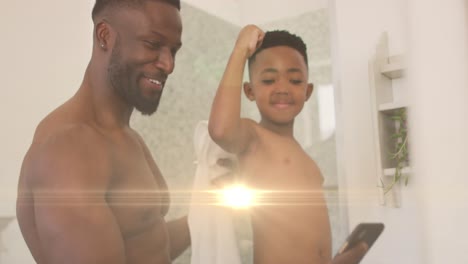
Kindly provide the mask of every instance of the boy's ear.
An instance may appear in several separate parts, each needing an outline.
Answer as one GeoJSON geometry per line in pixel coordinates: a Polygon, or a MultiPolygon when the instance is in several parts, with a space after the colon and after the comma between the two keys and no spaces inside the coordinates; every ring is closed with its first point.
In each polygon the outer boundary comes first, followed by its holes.
{"type": "Polygon", "coordinates": [[[250,83],[249,82],[245,82],[243,85],[244,92],[247,98],[251,101],[255,100],[255,95],[252,87],[250,83]]]}
{"type": "Polygon", "coordinates": [[[314,87],[313,83],[309,83],[307,86],[306,91],[306,102],[309,99],[312,94],[314,87]]]}

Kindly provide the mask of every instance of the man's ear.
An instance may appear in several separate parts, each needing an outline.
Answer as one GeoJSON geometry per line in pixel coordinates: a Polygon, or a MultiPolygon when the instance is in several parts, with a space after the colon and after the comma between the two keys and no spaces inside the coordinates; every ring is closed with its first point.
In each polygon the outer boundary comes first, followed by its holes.
{"type": "Polygon", "coordinates": [[[312,94],[314,87],[315,86],[311,83],[308,83],[306,90],[306,102],[309,99],[312,94]]]}
{"type": "Polygon", "coordinates": [[[250,101],[254,101],[255,100],[255,96],[252,86],[249,82],[245,82],[243,86],[244,92],[246,96],[250,101]]]}
{"type": "Polygon", "coordinates": [[[100,48],[105,49],[107,49],[111,43],[111,29],[109,24],[104,20],[102,20],[96,24],[95,29],[95,33],[97,44],[100,48]]]}

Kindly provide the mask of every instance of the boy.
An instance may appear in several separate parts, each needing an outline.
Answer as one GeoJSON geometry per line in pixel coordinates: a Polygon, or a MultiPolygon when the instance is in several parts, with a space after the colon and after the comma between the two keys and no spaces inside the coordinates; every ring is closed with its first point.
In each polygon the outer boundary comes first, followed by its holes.
{"type": "Polygon", "coordinates": [[[247,186],[272,196],[259,197],[265,204],[260,203],[251,211],[254,251],[254,264],[312,263],[329,263],[331,259],[331,234],[327,208],[322,191],[323,178],[316,164],[301,147],[293,135],[294,120],[312,93],[313,85],[308,82],[308,69],[306,47],[301,38],[284,31],[274,31],[265,33],[255,25],[248,25],[241,30],[229,60],[213,103],[209,123],[209,132],[213,140],[226,151],[236,154],[239,160],[243,180],[247,186]],[[248,99],[256,102],[261,116],[260,123],[240,117],[241,91],[244,66],[248,59],[250,83],[245,83],[243,88],[248,99]]]}

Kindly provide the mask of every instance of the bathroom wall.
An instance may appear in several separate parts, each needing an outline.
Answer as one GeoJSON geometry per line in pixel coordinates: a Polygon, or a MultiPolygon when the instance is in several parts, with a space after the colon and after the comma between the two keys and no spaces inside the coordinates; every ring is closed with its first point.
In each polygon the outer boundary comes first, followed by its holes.
{"type": "Polygon", "coordinates": [[[369,61],[374,54],[377,43],[383,31],[388,31],[390,55],[408,53],[407,18],[407,0],[388,1],[384,0],[357,0],[353,1],[335,0],[331,3],[332,17],[333,56],[334,82],[336,87],[337,111],[337,125],[342,126],[337,129],[338,162],[343,171],[341,171],[340,186],[345,190],[350,230],[360,222],[384,222],[386,226],[384,232],[369,252],[362,263],[401,263],[422,264],[422,242],[420,226],[421,219],[413,184],[410,180],[409,186],[402,188],[402,203],[401,208],[387,208],[379,205],[378,191],[376,173],[377,169],[372,126],[371,103],[369,80],[369,61]]]}
{"type": "Polygon", "coordinates": [[[327,8],[328,4],[328,0],[301,0],[275,1],[274,6],[270,0],[225,0],[221,1],[207,0],[184,0],[184,2],[213,15],[228,22],[238,26],[243,26],[247,24],[265,25],[273,21],[285,19],[298,16],[311,11],[327,8]]]}
{"type": "Polygon", "coordinates": [[[399,263],[423,264],[430,263],[466,263],[463,234],[466,234],[467,211],[465,192],[459,188],[466,185],[466,132],[466,84],[467,60],[466,29],[466,1],[459,0],[451,1],[435,0],[431,1],[381,0],[332,0],[332,54],[337,103],[338,129],[337,142],[340,173],[340,186],[347,191],[347,197],[350,229],[362,221],[380,221],[386,224],[385,230],[362,263],[382,264],[399,263]],[[373,149],[373,142],[368,67],[368,63],[373,54],[380,35],[383,31],[388,31],[390,55],[405,53],[412,63],[408,76],[412,81],[401,86],[407,91],[411,104],[410,113],[410,131],[413,143],[414,171],[407,186],[401,186],[401,208],[387,208],[379,206],[376,191],[376,155],[373,149]]]}
{"type": "MultiPolygon", "coordinates": [[[[82,76],[91,54],[92,32],[92,23],[90,15],[93,0],[74,1],[52,0],[42,1],[3,1],[0,10],[0,30],[1,34],[0,49],[1,100],[0,107],[0,121],[2,125],[0,132],[0,216],[15,216],[16,187],[22,160],[31,142],[34,131],[40,120],[51,111],[74,94],[81,82],[82,76]]],[[[16,219],[9,224],[2,234],[3,240],[8,252],[0,253],[0,264],[33,264],[33,260],[20,233],[16,219]]]]}
{"type": "Polygon", "coordinates": [[[414,106],[410,117],[413,122],[412,144],[415,151],[413,158],[415,171],[414,186],[416,190],[417,200],[423,220],[420,224],[424,241],[423,246],[423,264],[450,263],[468,263],[468,256],[466,252],[466,234],[468,234],[468,208],[466,186],[468,186],[468,173],[466,169],[468,162],[468,73],[468,1],[464,0],[443,1],[439,0],[413,0],[409,5],[409,29],[411,37],[411,51],[410,64],[413,70],[410,77],[411,91],[411,100],[414,106]]]}

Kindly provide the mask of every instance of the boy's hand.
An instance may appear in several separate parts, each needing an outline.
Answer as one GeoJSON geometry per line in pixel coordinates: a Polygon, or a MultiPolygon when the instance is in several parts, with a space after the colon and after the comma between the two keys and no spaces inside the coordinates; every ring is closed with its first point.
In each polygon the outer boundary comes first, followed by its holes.
{"type": "Polygon", "coordinates": [[[338,255],[334,258],[330,264],[358,264],[362,259],[366,253],[368,249],[368,247],[366,243],[363,242],[348,250],[343,253],[338,255]]]}
{"type": "Polygon", "coordinates": [[[247,58],[251,56],[261,45],[262,42],[265,34],[265,32],[258,27],[254,25],[246,25],[240,32],[237,39],[235,48],[243,52],[247,55],[247,58]]]}

